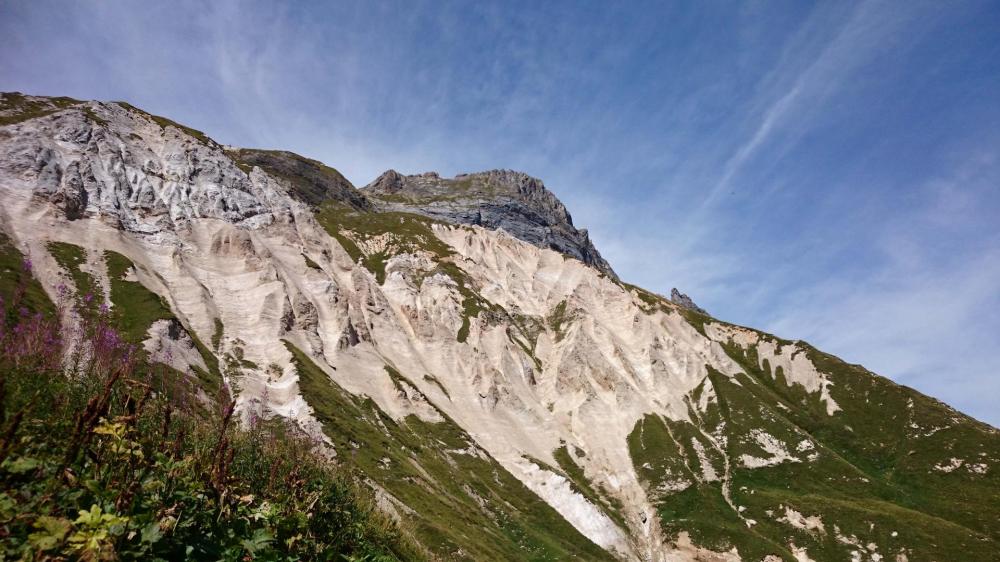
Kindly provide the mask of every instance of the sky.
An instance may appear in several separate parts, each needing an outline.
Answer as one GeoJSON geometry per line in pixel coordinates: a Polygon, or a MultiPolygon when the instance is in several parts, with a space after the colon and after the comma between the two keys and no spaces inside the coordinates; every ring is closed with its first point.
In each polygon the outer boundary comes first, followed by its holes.
{"type": "Polygon", "coordinates": [[[104,100],[123,100],[196,128],[225,144],[290,150],[329,163],[361,187],[390,167],[405,173],[436,171],[443,175],[497,168],[519,169],[545,180],[623,279],[666,295],[676,286],[717,317],[811,344],[926,393],[995,426],[1000,426],[1000,3],[986,1],[728,2],[302,2],[101,2],[0,2],[0,90],[104,100]]]}

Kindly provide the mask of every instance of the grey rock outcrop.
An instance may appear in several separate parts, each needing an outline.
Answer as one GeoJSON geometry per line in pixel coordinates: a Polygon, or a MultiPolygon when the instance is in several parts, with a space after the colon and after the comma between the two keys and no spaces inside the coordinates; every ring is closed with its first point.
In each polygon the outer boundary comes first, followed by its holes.
{"type": "Polygon", "coordinates": [[[707,315],[707,311],[698,306],[687,294],[682,293],[676,288],[672,288],[670,299],[673,303],[687,309],[707,315]]]}
{"type": "Polygon", "coordinates": [[[433,172],[416,175],[403,175],[390,169],[362,190],[370,198],[383,210],[411,212],[451,223],[476,225],[491,229],[502,229],[514,237],[542,248],[552,249],[577,259],[616,279],[617,275],[592,243],[586,230],[576,228],[568,211],[555,195],[545,187],[542,181],[521,172],[506,170],[494,170],[470,174],[461,174],[453,178],[443,178],[433,172]]]}
{"type": "Polygon", "coordinates": [[[22,185],[36,196],[51,200],[71,220],[99,216],[127,231],[149,233],[171,230],[191,219],[213,218],[249,225],[266,223],[286,205],[269,176],[244,173],[215,142],[192,135],[192,131],[123,103],[84,102],[68,101],[56,103],[52,99],[5,93],[0,101],[4,143],[0,144],[0,172],[12,179],[10,187],[22,185]]]}

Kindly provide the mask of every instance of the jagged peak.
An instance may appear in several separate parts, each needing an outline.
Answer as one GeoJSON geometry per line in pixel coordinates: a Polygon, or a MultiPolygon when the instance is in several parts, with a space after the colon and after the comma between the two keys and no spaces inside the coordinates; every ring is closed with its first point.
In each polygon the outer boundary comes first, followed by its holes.
{"type": "Polygon", "coordinates": [[[389,169],[365,187],[375,194],[394,194],[402,192],[417,197],[426,197],[438,195],[453,194],[458,190],[471,194],[495,195],[514,194],[528,195],[538,193],[551,193],[541,180],[524,172],[510,169],[494,169],[468,173],[460,173],[451,178],[444,178],[434,171],[404,175],[393,169],[389,169]]]}
{"type": "Polygon", "coordinates": [[[495,169],[478,172],[459,174],[452,178],[442,178],[436,171],[412,175],[404,175],[389,169],[362,190],[384,209],[411,212],[458,224],[471,224],[493,229],[503,229],[513,236],[540,247],[552,249],[578,259],[617,279],[616,274],[593,245],[586,230],[574,227],[572,217],[562,202],[537,178],[523,172],[507,169],[495,169]]]}
{"type": "Polygon", "coordinates": [[[394,169],[389,169],[364,188],[365,189],[375,193],[395,193],[401,190],[405,187],[406,178],[394,169]]]}
{"type": "Polygon", "coordinates": [[[677,305],[690,310],[704,314],[707,314],[707,311],[700,307],[686,294],[681,292],[676,288],[671,288],[670,301],[677,305]]]}

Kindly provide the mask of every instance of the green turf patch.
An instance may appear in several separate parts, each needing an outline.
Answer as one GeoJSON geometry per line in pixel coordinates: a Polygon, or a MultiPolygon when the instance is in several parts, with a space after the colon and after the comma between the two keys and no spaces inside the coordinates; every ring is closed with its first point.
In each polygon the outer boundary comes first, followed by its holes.
{"type": "Polygon", "coordinates": [[[78,305],[91,310],[95,310],[103,300],[103,294],[94,277],[88,272],[83,271],[80,266],[86,262],[86,249],[73,244],[61,242],[50,242],[46,245],[49,252],[57,262],[70,276],[75,286],[78,305]]]}
{"type": "Polygon", "coordinates": [[[202,143],[208,145],[216,145],[218,144],[201,131],[175,122],[165,117],[152,114],[123,101],[118,101],[113,102],[124,108],[144,115],[161,127],[165,129],[169,127],[175,128],[202,143]]]}
{"type": "Polygon", "coordinates": [[[8,314],[19,315],[18,311],[7,308],[16,301],[18,305],[30,313],[41,313],[50,317],[55,315],[56,308],[42,286],[33,276],[30,262],[6,235],[0,232],[0,295],[3,299],[8,314]]]}
{"type": "Polygon", "coordinates": [[[33,100],[18,92],[0,93],[0,126],[12,125],[32,119],[46,116],[81,103],[81,101],[66,97],[56,97],[33,100]]]}

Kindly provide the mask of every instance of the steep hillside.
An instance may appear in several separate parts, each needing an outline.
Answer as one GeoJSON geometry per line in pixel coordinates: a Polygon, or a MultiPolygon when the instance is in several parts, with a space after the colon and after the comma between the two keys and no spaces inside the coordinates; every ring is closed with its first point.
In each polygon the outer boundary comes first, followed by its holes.
{"type": "Polygon", "coordinates": [[[713,319],[679,293],[671,300],[621,282],[552,193],[525,174],[497,170],[450,179],[387,173],[366,189],[356,190],[335,169],[290,153],[227,148],[192,130],[124,104],[4,95],[0,115],[0,199],[8,244],[31,258],[38,287],[56,301],[91,296],[106,303],[151,356],[201,381],[223,380],[236,390],[237,413],[291,420],[344,470],[355,471],[375,491],[385,512],[413,527],[416,538],[440,559],[815,560],[992,560],[1000,545],[1000,433],[942,404],[809,346],[713,319]]]}

